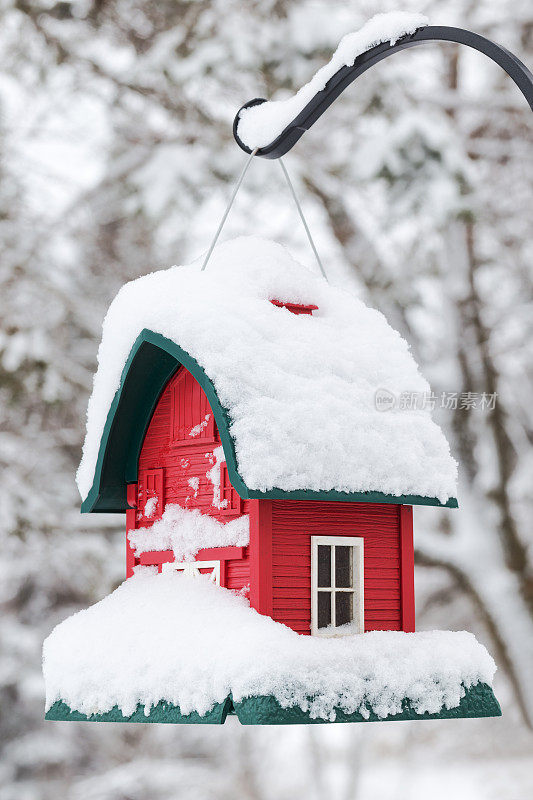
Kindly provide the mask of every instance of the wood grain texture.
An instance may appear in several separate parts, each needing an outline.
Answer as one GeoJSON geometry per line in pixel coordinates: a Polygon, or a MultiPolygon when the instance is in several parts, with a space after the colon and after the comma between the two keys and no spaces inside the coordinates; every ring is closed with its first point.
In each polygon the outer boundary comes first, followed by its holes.
{"type": "Polygon", "coordinates": [[[410,632],[415,631],[415,602],[414,579],[414,553],[413,530],[413,510],[411,506],[400,506],[401,567],[401,612],[402,630],[410,632]]]}
{"type": "Polygon", "coordinates": [[[273,501],[267,500],[250,500],[250,605],[260,613],[272,616],[273,590],[272,529],[272,513],[273,501]]]}
{"type": "Polygon", "coordinates": [[[131,530],[135,529],[137,508],[137,484],[131,484],[127,486],[127,500],[128,504],[131,508],[126,511],[126,539],[125,543],[126,551],[126,578],[131,577],[134,573],[134,568],[138,562],[135,556],[134,551],[129,542],[127,534],[131,530]]]}
{"type": "Polygon", "coordinates": [[[311,612],[311,536],[354,536],[364,538],[365,630],[401,630],[401,597],[399,510],[397,506],[385,504],[337,503],[275,500],[272,505],[272,617],[300,633],[309,635],[311,612]]]}
{"type": "MultiPolygon", "coordinates": [[[[251,606],[303,634],[310,634],[311,600],[311,536],[354,536],[364,538],[364,564],[365,630],[414,630],[414,597],[412,551],[412,512],[409,507],[386,504],[323,502],[318,501],[256,500],[242,501],[228,483],[227,473],[221,464],[222,496],[228,500],[228,509],[215,507],[213,482],[207,476],[215,462],[214,451],[221,443],[205,393],[189,372],[181,367],[168,383],[159,400],[146,433],[139,460],[139,483],[130,485],[128,496],[135,508],[127,512],[127,529],[150,527],[162,512],[165,504],[176,503],[186,508],[194,508],[225,522],[244,513],[250,513],[250,548],[226,548],[224,552],[212,548],[197,555],[197,560],[206,560],[206,553],[221,562],[221,585],[234,590],[249,590],[251,606]],[[145,500],[158,496],[155,517],[144,516],[145,500]]],[[[162,564],[169,559],[169,552],[163,551],[147,554],[138,561],[127,544],[127,571],[130,576],[136,563],[162,564]]]]}
{"type": "MultiPolygon", "coordinates": [[[[176,503],[185,508],[196,509],[225,523],[249,511],[249,501],[242,501],[234,489],[224,484],[223,466],[221,462],[222,493],[228,500],[229,509],[216,508],[213,482],[207,475],[215,463],[214,450],[221,445],[214,417],[206,396],[199,384],[185,368],[181,367],[170,379],[160,397],[148,427],[139,458],[139,484],[132,484],[131,492],[136,496],[136,511],[127,511],[127,530],[151,526],[169,503],[176,503]],[[152,517],[145,516],[144,511],[147,499],[158,496],[156,512],[152,517]]],[[[240,590],[250,584],[250,572],[248,548],[226,548],[232,552],[219,553],[221,564],[221,585],[240,590]]],[[[133,573],[134,563],[160,564],[169,560],[167,551],[155,551],[135,560],[127,543],[127,564],[128,576],[133,573]]],[[[197,554],[196,560],[206,560],[205,549],[197,554]]]]}

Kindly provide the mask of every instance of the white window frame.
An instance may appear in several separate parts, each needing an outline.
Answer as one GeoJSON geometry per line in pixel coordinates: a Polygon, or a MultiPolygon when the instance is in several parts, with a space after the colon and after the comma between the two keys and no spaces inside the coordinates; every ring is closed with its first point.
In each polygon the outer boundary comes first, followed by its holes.
{"type": "Polygon", "coordinates": [[[332,601],[332,625],[327,628],[318,628],[318,545],[326,545],[332,547],[330,592],[345,591],[353,592],[353,622],[357,627],[357,633],[364,633],[364,539],[360,537],[336,536],[311,536],[311,635],[327,637],[349,635],[334,627],[335,615],[335,603],[332,601]],[[343,546],[352,546],[353,552],[352,574],[354,578],[354,587],[335,587],[335,551],[334,546],[343,546]]]}
{"type": "Polygon", "coordinates": [[[209,577],[209,580],[220,587],[220,560],[207,561],[167,562],[162,564],[162,572],[166,572],[179,571],[184,573],[188,577],[194,578],[203,577],[209,577]],[[211,569],[211,574],[208,576],[200,572],[201,569],[211,569]]]}

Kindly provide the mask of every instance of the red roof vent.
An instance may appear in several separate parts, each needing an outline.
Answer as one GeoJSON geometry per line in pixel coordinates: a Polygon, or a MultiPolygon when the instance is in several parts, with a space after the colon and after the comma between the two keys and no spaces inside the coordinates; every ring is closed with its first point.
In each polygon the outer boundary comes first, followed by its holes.
{"type": "Polygon", "coordinates": [[[285,308],[295,315],[312,315],[313,311],[318,309],[318,306],[314,305],[310,305],[300,304],[288,302],[283,302],[274,299],[270,301],[273,305],[281,308],[285,308]]]}

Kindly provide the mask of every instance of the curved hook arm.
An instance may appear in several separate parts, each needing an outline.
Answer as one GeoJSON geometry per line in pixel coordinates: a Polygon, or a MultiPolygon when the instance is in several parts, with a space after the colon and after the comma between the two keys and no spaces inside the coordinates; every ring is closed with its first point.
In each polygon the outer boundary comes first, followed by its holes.
{"type": "MultiPolygon", "coordinates": [[[[271,159],[276,159],[286,154],[297,142],[306,130],[312,126],[343,91],[348,86],[371,67],[396,52],[430,41],[448,41],[466,45],[485,54],[505,70],[519,88],[533,110],[533,75],[523,63],[513,54],[501,46],[478,34],[459,28],[443,26],[427,26],[399,40],[392,46],[387,42],[376,46],[358,56],[353,65],[342,67],[312,99],[282,132],[279,136],[268,145],[257,150],[256,155],[271,159]]],[[[238,135],[239,115],[245,109],[266,102],[263,98],[257,98],[248,102],[240,108],[233,122],[233,135],[240,147],[247,153],[252,153],[251,149],[241,141],[238,135]]]]}

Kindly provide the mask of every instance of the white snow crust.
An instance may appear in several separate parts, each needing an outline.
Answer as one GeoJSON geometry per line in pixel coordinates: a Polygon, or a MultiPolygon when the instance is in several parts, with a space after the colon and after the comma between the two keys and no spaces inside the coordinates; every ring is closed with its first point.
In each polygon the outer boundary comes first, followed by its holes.
{"type": "Polygon", "coordinates": [[[335,708],[368,716],[370,709],[383,718],[401,711],[402,699],[407,698],[417,712],[437,713],[442,707],[456,708],[466,689],[480,681],[491,685],[496,666],[484,647],[468,632],[439,631],[412,633],[381,631],[337,638],[304,637],[251,609],[243,597],[214,585],[203,578],[191,579],[176,573],[155,574],[153,568],[143,567],[105,599],[59,624],[44,642],[43,657],[47,710],[56,700],[63,700],[70,708],[86,714],[104,713],[117,705],[126,717],[135,711],[138,704],[144,704],[146,713],[162,699],[179,707],[183,715],[195,711],[203,715],[231,693],[236,703],[247,696],[273,695],[283,707],[298,706],[315,718],[335,719],[335,708]]]}
{"type": "Polygon", "coordinates": [[[207,414],[202,422],[194,426],[189,432],[189,436],[196,437],[200,435],[203,430],[207,427],[209,419],[210,419],[211,415],[207,414]]]}
{"type": "Polygon", "coordinates": [[[226,508],[228,504],[227,500],[221,498],[221,473],[220,466],[225,459],[224,450],[222,445],[214,449],[213,454],[206,454],[212,467],[206,471],[206,477],[213,487],[213,497],[212,506],[219,510],[226,508]]]}
{"type": "Polygon", "coordinates": [[[150,518],[154,516],[157,507],[158,497],[151,497],[146,501],[144,509],[144,517],[150,518]]]}
{"type": "Polygon", "coordinates": [[[238,546],[243,547],[249,545],[249,516],[245,515],[224,523],[207,514],[203,514],[197,509],[187,509],[175,504],[167,504],[161,518],[155,521],[151,527],[141,528],[129,532],[128,537],[136,556],[149,551],[172,550],[177,561],[192,560],[200,549],[218,547],[238,546]]]}
{"type": "Polygon", "coordinates": [[[239,473],[249,489],[376,491],[394,495],[421,495],[445,501],[455,495],[457,467],[443,433],[432,420],[429,408],[376,410],[375,392],[383,388],[399,397],[402,392],[429,393],[430,387],[420,374],[406,342],[388,324],[382,313],[367,307],[350,292],[332,286],[296,262],[282,245],[256,237],[241,237],[217,246],[206,270],[201,272],[199,263],[156,272],[124,285],[114,300],[104,321],[93,392],[88,407],[86,440],[76,482],[84,499],[91,487],[106,418],[132,346],[144,327],[176,342],[199,363],[213,383],[220,402],[228,413],[239,473]],[[272,304],[271,299],[319,306],[313,315],[296,315],[272,304]]]}
{"type": "Polygon", "coordinates": [[[188,484],[191,488],[193,491],[193,495],[195,499],[198,495],[200,480],[198,476],[195,476],[188,479],[188,484]]]}
{"type": "Polygon", "coordinates": [[[330,61],[314,74],[312,79],[290,98],[277,101],[271,101],[243,110],[240,115],[237,130],[238,135],[242,142],[251,149],[262,148],[272,143],[304,108],[318,91],[322,90],[334,74],[344,66],[352,66],[358,56],[377,45],[388,41],[392,46],[402,37],[428,25],[429,19],[422,14],[398,11],[377,14],[365,23],[362,28],[343,37],[330,61]]]}

